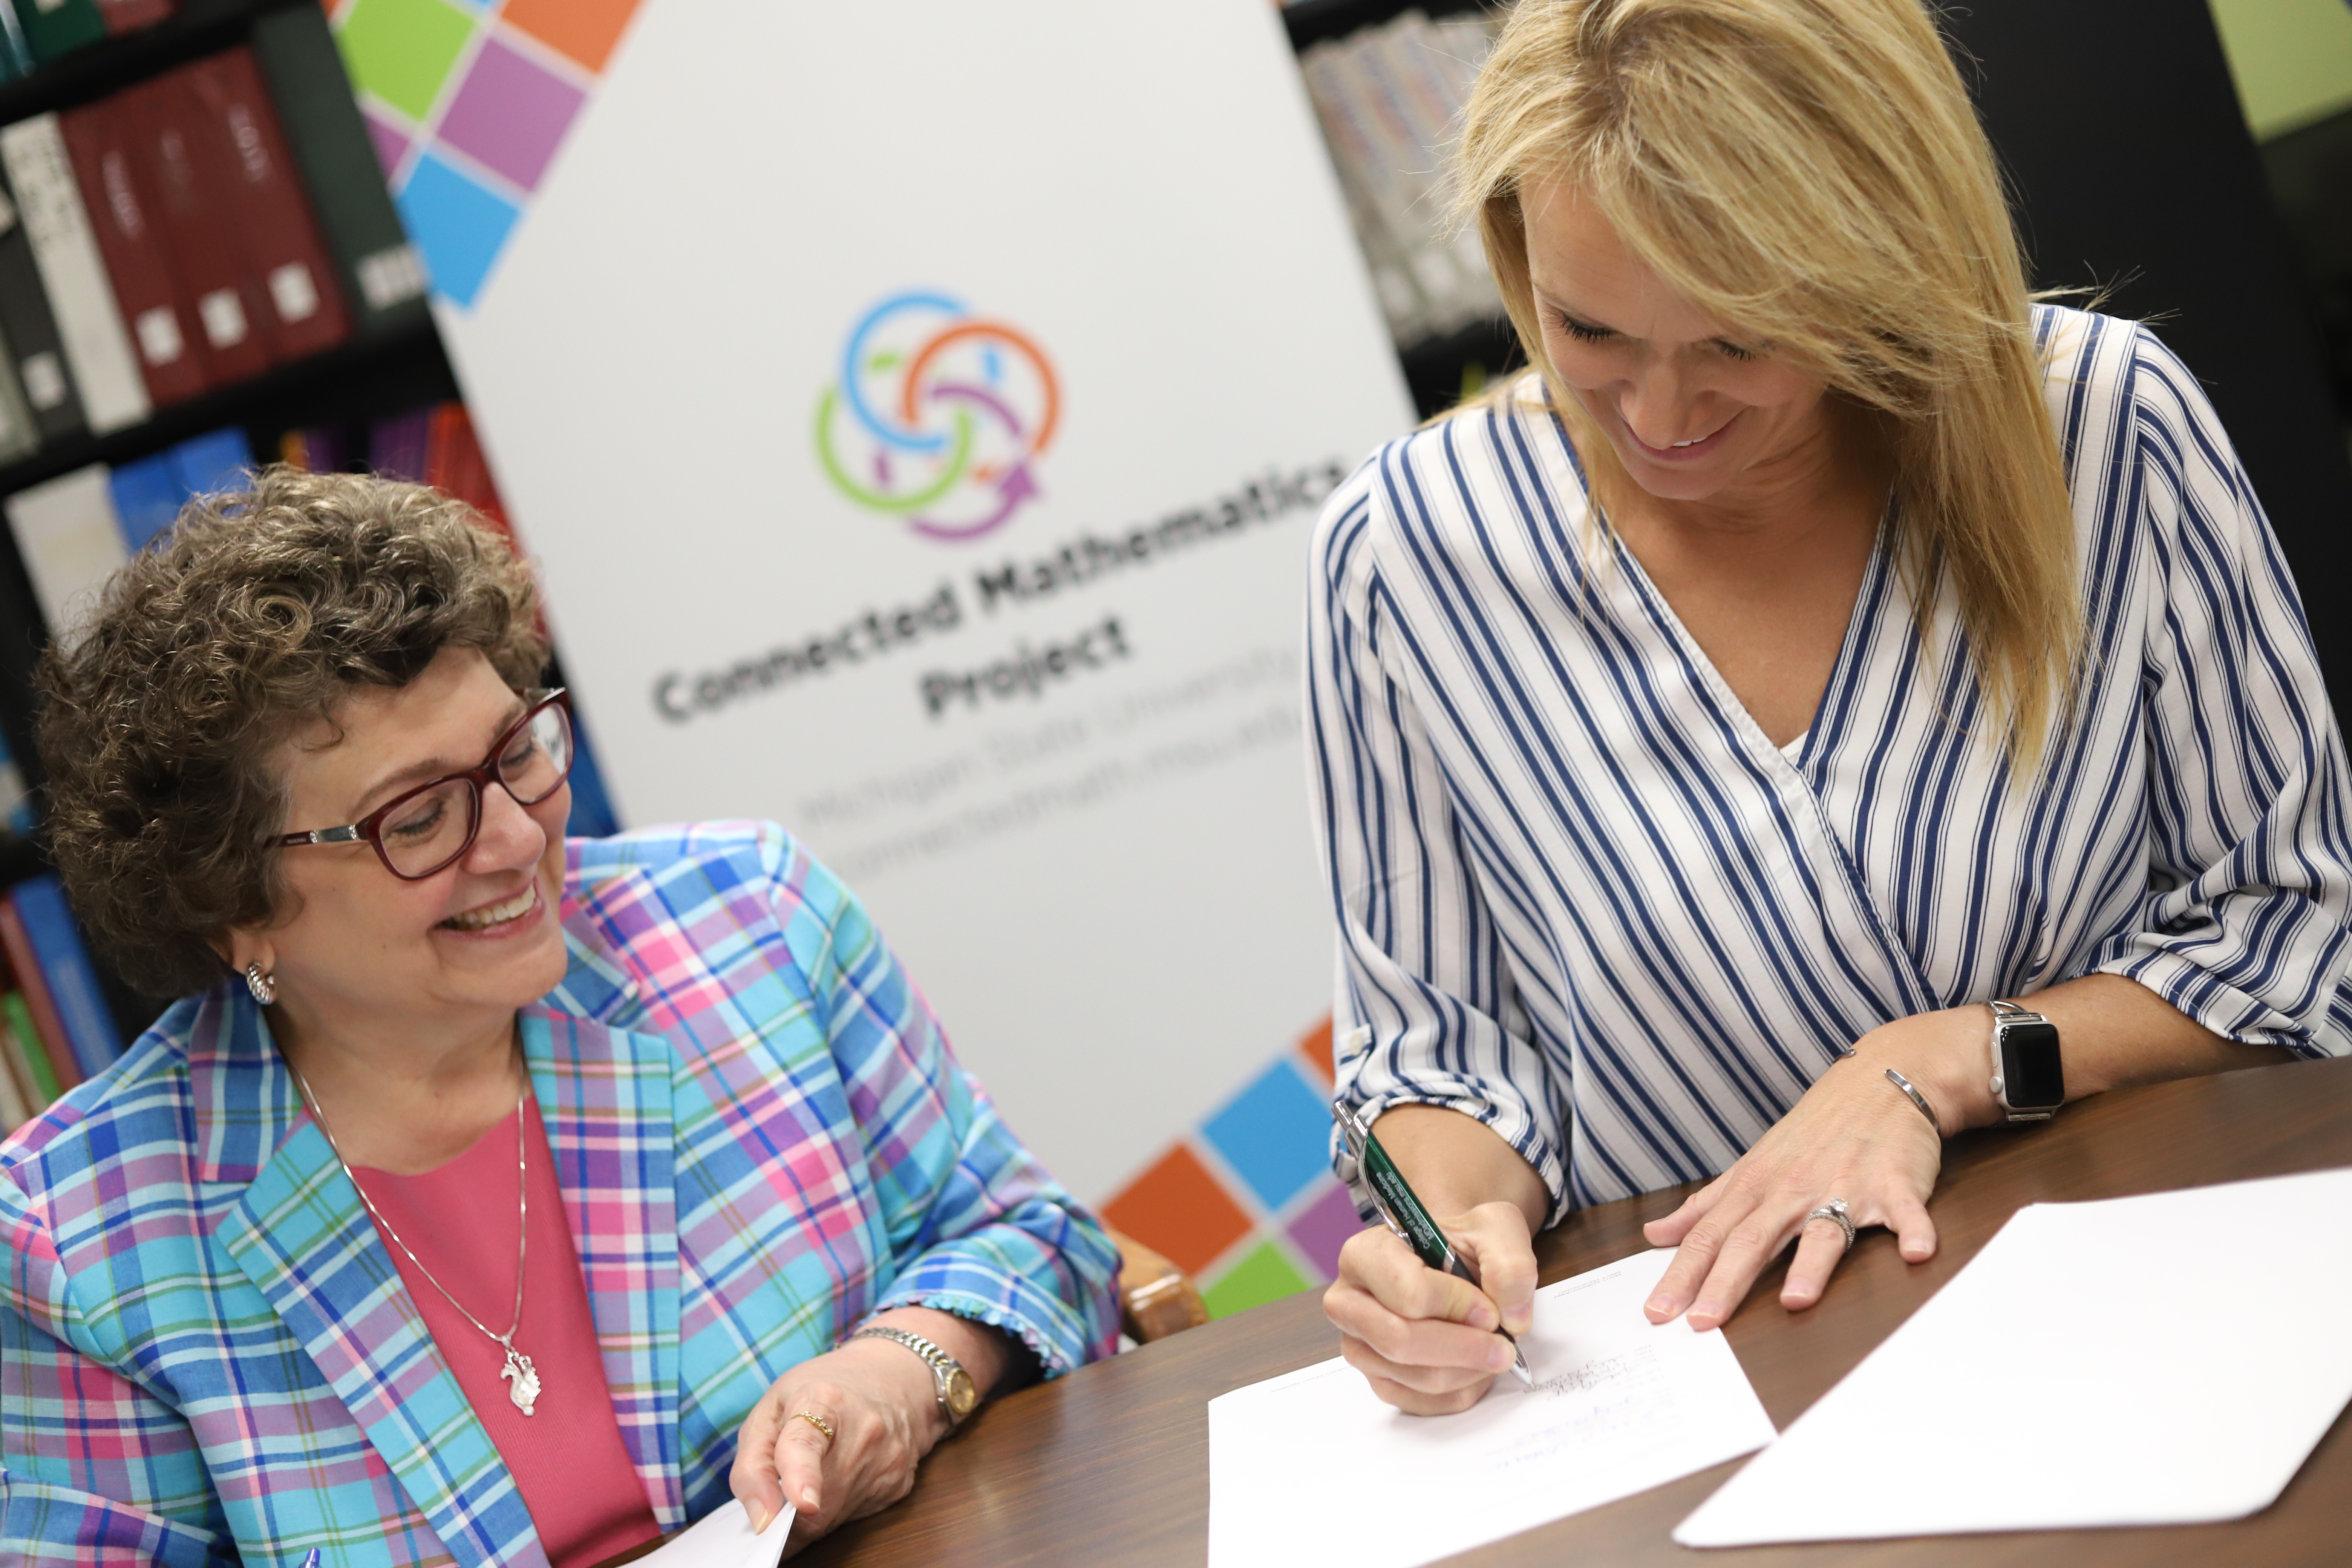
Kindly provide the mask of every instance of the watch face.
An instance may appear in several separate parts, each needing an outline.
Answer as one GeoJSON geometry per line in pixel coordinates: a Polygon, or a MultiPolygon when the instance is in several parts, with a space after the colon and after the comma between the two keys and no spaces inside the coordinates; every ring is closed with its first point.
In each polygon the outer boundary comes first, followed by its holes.
{"type": "Polygon", "coordinates": [[[980,1402],[978,1390],[967,1373],[959,1368],[949,1376],[947,1394],[950,1409],[955,1420],[960,1421],[968,1416],[980,1402]]]}
{"type": "Polygon", "coordinates": [[[2064,1089],[2057,1029],[2046,1022],[2006,1024],[2000,1030],[2001,1069],[2008,1104],[2017,1110],[2055,1110],[2064,1102],[2064,1089]]]}

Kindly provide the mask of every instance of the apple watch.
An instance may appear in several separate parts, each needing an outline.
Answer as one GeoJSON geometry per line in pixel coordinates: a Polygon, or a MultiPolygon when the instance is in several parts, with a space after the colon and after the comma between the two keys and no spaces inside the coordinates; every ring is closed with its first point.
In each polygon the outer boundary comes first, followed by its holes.
{"type": "Polygon", "coordinates": [[[1997,1000],[1987,1003],[1993,1014],[1990,1089],[2009,1123],[2049,1121],[2064,1102],[2065,1094],[2058,1029],[2044,1016],[2009,1001],[1997,1000]]]}

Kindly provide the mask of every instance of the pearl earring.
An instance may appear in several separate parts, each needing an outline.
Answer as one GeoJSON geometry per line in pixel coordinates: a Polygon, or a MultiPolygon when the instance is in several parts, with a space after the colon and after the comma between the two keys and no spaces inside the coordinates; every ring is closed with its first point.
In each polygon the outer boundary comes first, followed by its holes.
{"type": "Polygon", "coordinates": [[[263,973],[257,962],[248,964],[245,972],[245,978],[249,991],[256,1002],[266,1006],[275,1003],[277,990],[274,974],[263,973]]]}

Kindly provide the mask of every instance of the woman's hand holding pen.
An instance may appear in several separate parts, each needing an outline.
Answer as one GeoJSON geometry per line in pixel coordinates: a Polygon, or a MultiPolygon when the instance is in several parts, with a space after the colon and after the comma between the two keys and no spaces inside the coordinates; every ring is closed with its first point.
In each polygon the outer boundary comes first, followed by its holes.
{"type": "Polygon", "coordinates": [[[1478,1268],[1485,1289],[1425,1266],[1411,1248],[1382,1226],[1350,1237],[1340,1253],[1339,1276],[1323,1299],[1327,1315],[1342,1331],[1342,1354],[1368,1381],[1378,1397],[1412,1415],[1456,1413],[1478,1402],[1496,1375],[1510,1367],[1514,1346],[1496,1331],[1497,1325],[1517,1335],[1530,1324],[1537,1272],[1527,1216],[1516,1204],[1496,1201],[1462,1214],[1435,1215],[1454,1248],[1478,1268]]]}
{"type": "Polygon", "coordinates": [[[1404,1242],[1382,1226],[1351,1237],[1340,1253],[1339,1277],[1324,1296],[1326,1313],[1343,1334],[1343,1353],[1383,1401],[1414,1415],[1447,1414],[1469,1407],[1512,1362],[1513,1345],[1494,1331],[1522,1333],[1531,1322],[1537,1272],[1530,1237],[1547,1214],[1549,1199],[1539,1177],[1502,1137],[1468,1115],[1436,1105],[1408,1104],[1391,1107],[1377,1121],[1375,1131],[1387,1153],[1429,1209],[1453,1247],[1478,1273],[1483,1288],[1426,1266],[1404,1242]]]}

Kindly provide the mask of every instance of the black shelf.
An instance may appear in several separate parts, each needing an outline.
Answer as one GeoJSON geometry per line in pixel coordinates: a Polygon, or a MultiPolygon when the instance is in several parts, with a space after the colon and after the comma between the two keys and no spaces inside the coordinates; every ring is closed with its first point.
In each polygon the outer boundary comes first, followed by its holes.
{"type": "Polygon", "coordinates": [[[69,109],[107,96],[133,82],[243,41],[255,17],[299,4],[315,4],[317,0],[181,0],[176,15],[157,26],[91,45],[0,87],[0,125],[44,113],[69,109]]]}
{"type": "Polygon", "coordinates": [[[1365,26],[1379,25],[1412,9],[1433,17],[1496,8],[1489,0],[1297,0],[1283,7],[1282,16],[1295,50],[1302,50],[1316,42],[1345,37],[1365,26]]]}
{"type": "Polygon", "coordinates": [[[244,427],[256,445],[257,460],[269,461],[268,442],[286,430],[300,426],[345,423],[393,414],[457,397],[457,383],[429,315],[374,337],[357,340],[159,409],[146,422],[100,437],[86,436],[51,444],[0,470],[0,497],[98,461],[116,467],[225,425],[244,427]]]}

